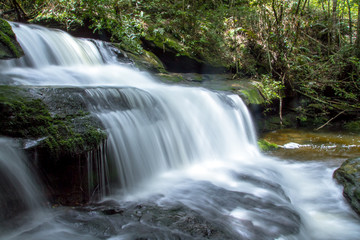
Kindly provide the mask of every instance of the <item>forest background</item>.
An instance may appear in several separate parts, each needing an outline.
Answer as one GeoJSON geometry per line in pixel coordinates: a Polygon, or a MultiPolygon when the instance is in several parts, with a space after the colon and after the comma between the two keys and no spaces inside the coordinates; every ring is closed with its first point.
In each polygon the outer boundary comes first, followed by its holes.
{"type": "Polygon", "coordinates": [[[233,79],[250,79],[265,100],[263,113],[277,113],[280,125],[287,125],[282,112],[291,112],[295,115],[297,125],[309,127],[329,126],[337,120],[345,121],[345,127],[360,131],[359,109],[360,89],[360,0],[156,0],[150,1],[136,0],[6,0],[0,3],[0,17],[8,20],[43,24],[49,26],[55,26],[71,32],[84,27],[101,36],[106,36],[107,40],[117,44],[123,49],[134,54],[141,55],[144,51],[144,43],[151,43],[165,51],[175,52],[177,56],[184,56],[215,67],[220,67],[231,73],[233,79]]]}

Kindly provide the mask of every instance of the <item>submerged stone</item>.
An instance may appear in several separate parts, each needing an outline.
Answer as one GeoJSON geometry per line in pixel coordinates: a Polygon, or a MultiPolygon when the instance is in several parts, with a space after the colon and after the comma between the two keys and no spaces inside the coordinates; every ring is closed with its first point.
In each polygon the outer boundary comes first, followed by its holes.
{"type": "MultiPolygon", "coordinates": [[[[74,219],[82,219],[81,224],[74,224],[74,230],[91,234],[101,238],[121,237],[132,239],[229,239],[275,239],[281,236],[290,236],[298,233],[301,222],[299,215],[288,204],[288,200],[263,199],[252,194],[227,190],[205,181],[186,181],[175,185],[166,195],[160,194],[155,194],[146,198],[129,201],[106,201],[93,205],[75,208],[60,216],[61,220],[71,223],[75,223],[74,219]],[[246,212],[246,214],[236,217],[232,213],[238,211],[246,212]],[[182,189],[183,184],[193,186],[192,190],[187,188],[182,189]],[[251,216],[256,220],[252,221],[247,217],[251,216]]],[[[262,185],[265,183],[264,187],[277,188],[279,187],[248,176],[242,175],[240,178],[262,185]]]]}
{"type": "Polygon", "coordinates": [[[357,214],[360,215],[360,158],[353,158],[345,161],[334,173],[334,177],[340,184],[344,186],[343,193],[344,197],[346,198],[350,205],[357,214]]]}

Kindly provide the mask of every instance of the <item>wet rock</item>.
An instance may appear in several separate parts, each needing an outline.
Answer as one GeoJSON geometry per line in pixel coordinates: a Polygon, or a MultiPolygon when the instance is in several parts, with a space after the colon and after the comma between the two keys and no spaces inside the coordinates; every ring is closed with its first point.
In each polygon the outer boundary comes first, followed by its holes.
{"type": "Polygon", "coordinates": [[[77,205],[88,201],[97,186],[96,180],[92,186],[88,186],[88,155],[98,155],[99,148],[104,144],[106,136],[99,121],[88,112],[83,96],[85,90],[80,88],[41,88],[23,87],[1,86],[0,91],[0,122],[1,126],[0,135],[20,139],[28,155],[33,159],[32,163],[46,186],[46,192],[49,199],[53,204],[72,205],[77,205]]]}
{"type": "Polygon", "coordinates": [[[88,233],[101,239],[105,238],[114,237],[125,239],[226,239],[257,239],[261,240],[272,239],[297,234],[301,225],[300,217],[291,206],[286,198],[282,199],[282,190],[273,183],[267,183],[260,179],[254,179],[249,176],[241,175],[240,178],[272,191],[279,192],[280,198],[268,199],[260,198],[252,194],[226,190],[205,181],[195,182],[190,180],[174,185],[174,193],[170,189],[169,195],[155,194],[149,197],[132,201],[107,201],[84,207],[73,208],[60,216],[60,222],[66,222],[75,228],[76,232],[88,233]],[[238,210],[246,214],[235,217],[230,213],[238,210]]]}
{"type": "Polygon", "coordinates": [[[101,238],[115,236],[120,236],[126,239],[239,239],[239,235],[233,230],[219,219],[208,219],[197,212],[178,202],[172,203],[165,206],[161,206],[153,202],[143,201],[145,202],[133,202],[105,205],[108,203],[102,203],[102,206],[82,208],[72,210],[61,216],[62,221],[70,222],[74,219],[79,219],[82,221],[77,220],[76,230],[86,232],[101,238]]]}
{"type": "Polygon", "coordinates": [[[344,197],[346,198],[350,205],[357,214],[360,215],[360,158],[353,158],[345,161],[334,173],[333,177],[344,187],[343,192],[344,197]]]}
{"type": "Polygon", "coordinates": [[[10,24],[6,21],[0,18],[0,59],[18,58],[24,55],[24,53],[21,47],[17,41],[14,33],[11,28],[10,24]]]}

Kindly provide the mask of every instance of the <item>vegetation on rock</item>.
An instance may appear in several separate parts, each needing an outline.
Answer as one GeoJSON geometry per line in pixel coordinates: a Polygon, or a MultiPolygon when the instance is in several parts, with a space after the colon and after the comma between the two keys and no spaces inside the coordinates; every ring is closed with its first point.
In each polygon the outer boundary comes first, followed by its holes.
{"type": "Polygon", "coordinates": [[[42,100],[31,95],[29,89],[25,88],[5,86],[0,86],[0,109],[1,117],[0,122],[2,127],[0,131],[1,135],[18,138],[31,139],[42,139],[39,147],[53,156],[78,154],[95,149],[106,137],[105,133],[101,130],[97,128],[89,113],[79,110],[71,114],[59,115],[51,115],[49,108],[42,100]]]}
{"type": "Polygon", "coordinates": [[[22,49],[19,44],[16,40],[16,37],[11,28],[10,24],[6,21],[0,18],[0,59],[17,58],[21,57],[24,54],[22,49]]]}
{"type": "Polygon", "coordinates": [[[279,146],[277,144],[271,143],[267,141],[264,139],[260,139],[259,141],[258,139],[258,143],[257,141],[259,147],[261,151],[265,152],[275,150],[279,148],[279,146]]]}
{"type": "Polygon", "coordinates": [[[345,161],[334,173],[334,178],[344,187],[343,192],[344,197],[347,199],[353,209],[360,215],[360,158],[353,158],[345,161]]]}

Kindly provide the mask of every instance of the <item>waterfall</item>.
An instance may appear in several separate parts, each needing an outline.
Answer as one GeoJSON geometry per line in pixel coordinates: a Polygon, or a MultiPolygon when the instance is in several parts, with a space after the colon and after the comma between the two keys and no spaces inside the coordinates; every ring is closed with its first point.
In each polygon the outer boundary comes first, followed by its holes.
{"type": "Polygon", "coordinates": [[[173,169],[196,162],[222,158],[233,158],[240,155],[256,155],[257,151],[255,146],[254,133],[247,110],[238,98],[233,99],[223,94],[210,92],[204,89],[195,89],[179,87],[171,87],[155,84],[152,89],[124,88],[98,89],[87,89],[87,92],[98,105],[93,110],[102,121],[109,133],[108,146],[109,155],[118,170],[119,182],[123,187],[130,187],[141,181],[166,170],[173,169]],[[115,103],[121,103],[125,106],[120,107],[115,103]]]}
{"type": "Polygon", "coordinates": [[[111,166],[116,168],[118,179],[118,184],[123,188],[130,188],[138,183],[166,170],[177,168],[194,162],[222,158],[234,158],[238,156],[258,155],[256,144],[254,130],[248,111],[244,104],[238,96],[189,87],[167,86],[156,81],[146,74],[122,65],[115,65],[103,59],[113,59],[106,45],[92,41],[73,38],[63,32],[48,29],[31,25],[29,26],[13,24],[14,29],[25,52],[25,57],[18,60],[3,61],[7,69],[3,72],[15,80],[15,84],[46,86],[66,86],[93,87],[86,90],[89,109],[94,114],[102,121],[109,134],[107,153],[111,166]]]}
{"type": "MultiPolygon", "coordinates": [[[[105,201],[98,211],[94,209],[76,212],[72,210],[64,211],[55,220],[55,226],[61,225],[62,233],[53,230],[50,237],[59,239],[102,239],[132,239],[139,238],[172,239],[214,238],[221,239],[357,239],[360,233],[358,221],[345,203],[340,190],[330,177],[334,168],[323,163],[298,163],[266,157],[258,151],[254,128],[247,108],[238,96],[199,88],[163,84],[153,77],[128,65],[118,62],[115,54],[106,43],[85,39],[76,39],[63,32],[36,26],[11,23],[14,31],[25,52],[25,56],[17,60],[0,60],[0,75],[3,84],[52,87],[77,87],[85,89],[83,97],[87,104],[88,110],[102,122],[108,134],[107,143],[100,147],[101,152],[90,152],[88,159],[89,171],[93,171],[93,165],[97,168],[95,175],[89,175],[89,184],[98,178],[101,195],[106,195],[109,183],[112,193],[106,197],[118,204],[111,210],[105,201]]],[[[25,237],[31,236],[35,239],[49,239],[44,227],[26,233],[25,237]]]]}
{"type": "Polygon", "coordinates": [[[39,210],[44,203],[44,198],[39,187],[40,185],[33,173],[29,165],[23,152],[19,148],[15,142],[9,139],[4,138],[0,138],[0,209],[1,207],[0,216],[0,220],[10,219],[18,214],[23,214],[22,211],[32,211],[39,210]]]}

